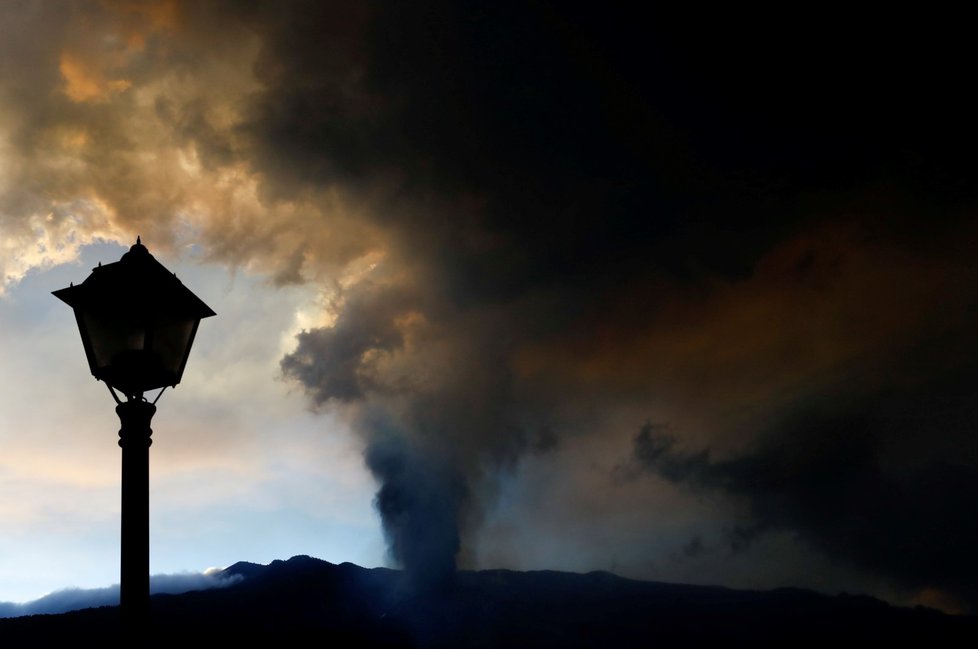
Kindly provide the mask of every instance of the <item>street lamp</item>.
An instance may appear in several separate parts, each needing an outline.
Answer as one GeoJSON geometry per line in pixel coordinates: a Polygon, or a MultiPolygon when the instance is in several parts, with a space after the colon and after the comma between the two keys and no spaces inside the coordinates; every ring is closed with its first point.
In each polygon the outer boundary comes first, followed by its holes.
{"type": "Polygon", "coordinates": [[[119,445],[122,449],[121,573],[120,600],[124,621],[131,626],[137,626],[149,619],[149,448],[152,442],[150,423],[156,411],[155,404],[164,389],[180,382],[200,320],[216,314],[150,254],[137,236],[137,241],[118,262],[97,266],[81,284],[54,291],[54,295],[73,308],[92,375],[107,385],[117,404],[116,410],[121,422],[119,445]],[[152,403],[145,399],[143,392],[163,388],[152,403]]]}

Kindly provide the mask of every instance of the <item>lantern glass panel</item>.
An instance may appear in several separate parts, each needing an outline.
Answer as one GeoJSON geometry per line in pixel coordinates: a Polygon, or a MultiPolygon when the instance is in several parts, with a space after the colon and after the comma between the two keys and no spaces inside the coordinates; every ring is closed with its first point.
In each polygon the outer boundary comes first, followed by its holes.
{"type": "Polygon", "coordinates": [[[189,350],[190,341],[194,330],[195,320],[183,320],[162,325],[156,328],[153,333],[153,351],[158,354],[164,370],[177,376],[189,350]]]}
{"type": "Polygon", "coordinates": [[[146,338],[146,329],[135,322],[114,319],[110,320],[88,313],[82,314],[97,368],[102,369],[112,366],[123,353],[141,351],[145,348],[146,338]]]}

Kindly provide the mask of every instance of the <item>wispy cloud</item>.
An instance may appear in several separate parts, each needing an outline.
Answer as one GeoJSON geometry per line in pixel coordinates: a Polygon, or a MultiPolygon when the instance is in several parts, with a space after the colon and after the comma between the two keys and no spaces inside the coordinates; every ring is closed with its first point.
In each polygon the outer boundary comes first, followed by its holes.
{"type": "MultiPolygon", "coordinates": [[[[88,608],[119,605],[119,585],[115,584],[107,587],[86,589],[71,588],[55,591],[35,600],[23,603],[0,602],[0,617],[14,617],[41,614],[54,614],[88,608]]],[[[201,573],[184,573],[152,575],[150,579],[150,594],[178,594],[193,591],[227,587],[241,580],[241,575],[223,576],[220,570],[208,570],[201,573]]]]}

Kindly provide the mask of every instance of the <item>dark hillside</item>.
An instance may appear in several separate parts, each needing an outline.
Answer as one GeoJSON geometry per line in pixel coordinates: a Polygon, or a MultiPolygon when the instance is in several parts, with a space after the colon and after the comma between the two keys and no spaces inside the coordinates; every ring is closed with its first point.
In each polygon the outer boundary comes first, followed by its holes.
{"type": "MultiPolygon", "coordinates": [[[[419,589],[406,582],[403,573],[386,569],[366,569],[347,563],[337,565],[308,557],[296,557],[264,566],[240,562],[225,570],[230,575],[241,575],[240,582],[223,589],[153,597],[154,625],[146,634],[148,646],[199,645],[216,641],[295,642],[298,647],[314,637],[334,646],[429,647],[562,647],[811,646],[843,641],[900,641],[934,646],[978,640],[978,618],[945,615],[933,610],[897,608],[867,596],[828,596],[802,590],[741,591],[722,588],[635,581],[602,572],[579,574],[546,571],[520,572],[501,570],[457,573],[450,582],[419,589]]],[[[58,640],[84,646],[103,645],[117,635],[118,609],[102,608],[64,614],[0,620],[0,640],[3,646],[49,646],[58,640]]]]}

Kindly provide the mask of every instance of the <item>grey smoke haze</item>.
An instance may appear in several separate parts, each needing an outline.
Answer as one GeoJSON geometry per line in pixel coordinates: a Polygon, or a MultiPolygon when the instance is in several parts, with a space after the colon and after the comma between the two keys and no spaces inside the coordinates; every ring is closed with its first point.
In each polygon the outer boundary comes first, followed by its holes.
{"type": "Polygon", "coordinates": [[[976,380],[974,367],[966,367],[943,377],[926,379],[911,392],[896,388],[864,395],[838,395],[834,401],[808,404],[780,420],[772,421],[747,451],[734,459],[712,459],[706,450],[681,449],[667,427],[646,423],[634,437],[632,459],[616,468],[616,478],[634,479],[644,470],[698,492],[721,493],[746,500],[750,514],[728,539],[735,551],[759,535],[779,530],[801,532],[825,553],[853,566],[871,567],[875,572],[897,576],[900,582],[921,590],[938,583],[960,601],[978,601],[974,577],[978,572],[978,524],[972,516],[961,514],[978,509],[978,469],[953,456],[952,448],[962,448],[960,441],[943,450],[933,440],[963,440],[974,434],[978,405],[970,387],[976,380]]]}
{"type": "Polygon", "coordinates": [[[506,361],[506,349],[495,336],[515,336],[500,318],[484,311],[477,318],[441,303],[434,314],[423,305],[440,298],[415,286],[382,290],[368,283],[340,296],[343,305],[333,326],[299,334],[296,350],[281,360],[283,373],[301,382],[318,405],[343,404],[354,411],[353,422],[366,441],[365,463],[381,484],[375,500],[389,544],[391,558],[419,580],[438,580],[453,571],[463,535],[475,531],[482,508],[491,504],[493,479],[530,446],[540,452],[557,446],[553,433],[545,431],[532,436],[525,434],[512,394],[512,372],[506,361]]]}
{"type": "MultiPolygon", "coordinates": [[[[87,608],[119,605],[119,586],[116,584],[108,587],[87,589],[68,588],[50,593],[36,600],[22,603],[0,602],[0,617],[13,617],[42,614],[54,614],[87,608]]],[[[218,572],[184,573],[151,575],[150,582],[150,594],[164,593],[177,594],[198,590],[227,587],[239,580],[241,576],[223,577],[218,572]]]]}
{"type": "MultiPolygon", "coordinates": [[[[598,18],[537,7],[513,17],[500,10],[447,9],[436,4],[407,11],[380,9],[371,15],[360,95],[338,95],[328,73],[319,84],[297,83],[307,73],[295,51],[326,61],[324,46],[301,29],[277,31],[264,55],[293,52],[280,66],[260,123],[272,173],[313,183],[337,174],[359,185],[384,177],[399,188],[379,199],[375,217],[390,247],[374,274],[389,290],[358,284],[340,297],[335,324],[302,334],[281,369],[308,389],[315,404],[346,403],[367,443],[366,463],[381,484],[376,500],[394,559],[413,571],[443,571],[465,556],[502,479],[532,447],[527,430],[600,437],[626,413],[670,412],[680,419],[667,435],[648,426],[634,440],[633,461],[671,482],[724,494],[739,517],[735,542],[786,529],[850,568],[885,575],[903,589],[941,588],[973,600],[964,582],[977,574],[972,552],[941,552],[946,542],[898,524],[900,511],[954,534],[973,466],[946,470],[961,453],[931,445],[924,466],[880,466],[880,456],[934,431],[922,415],[934,381],[976,382],[930,342],[942,337],[967,360],[975,355],[962,323],[974,321],[963,287],[978,285],[964,248],[946,235],[974,229],[951,211],[921,247],[913,207],[874,211],[852,222],[799,207],[799,195],[817,194],[829,213],[846,211],[851,199],[834,196],[836,178],[899,181],[915,201],[937,205],[933,190],[909,167],[887,166],[890,136],[871,111],[837,112],[829,84],[811,98],[823,124],[852,136],[845,156],[794,123],[816,109],[796,106],[779,113],[768,85],[780,68],[747,73],[711,58],[703,62],[671,36],[640,38],[617,9],[598,18]],[[683,73],[722,89],[733,77],[742,81],[723,118],[744,123],[719,127],[709,102],[685,85],[683,73]],[[903,405],[911,428],[871,416],[877,396],[901,389],[904,376],[915,376],[903,405]],[[304,123],[302,137],[279,136],[293,120],[304,123]],[[739,127],[752,132],[751,145],[730,144],[739,127]],[[310,116],[308,106],[338,106],[328,115],[310,116]],[[923,559],[899,564],[899,548],[923,559]],[[675,54],[685,57],[679,70],[669,66],[675,54]],[[716,81],[714,63],[731,77],[716,81]],[[732,150],[751,151],[750,159],[729,155],[732,150]]],[[[825,66],[849,81],[842,59],[814,62],[792,45],[792,65],[825,66]]],[[[930,142],[910,136],[917,160],[934,155],[930,142]]],[[[936,413],[967,407],[962,395],[933,405],[936,413]]],[[[975,449],[961,432],[942,430],[940,435],[975,449]]],[[[887,100],[858,95],[877,107],[887,100]]]]}

